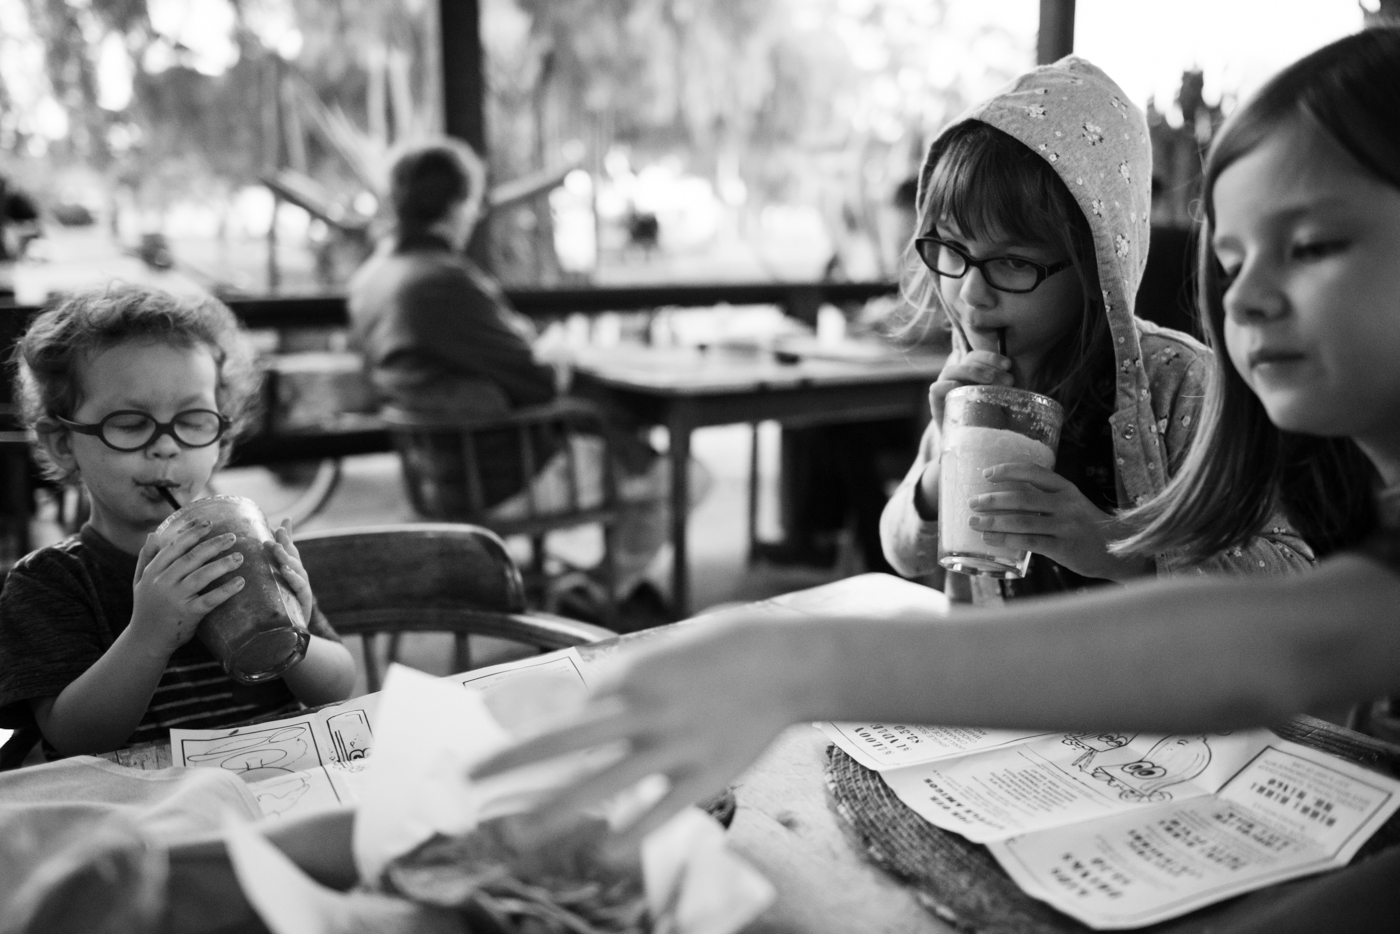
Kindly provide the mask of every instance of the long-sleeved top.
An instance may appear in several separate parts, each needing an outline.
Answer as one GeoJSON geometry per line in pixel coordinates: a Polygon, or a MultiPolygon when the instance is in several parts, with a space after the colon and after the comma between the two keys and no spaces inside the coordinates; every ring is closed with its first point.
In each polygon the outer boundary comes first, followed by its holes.
{"type": "Polygon", "coordinates": [[[534,361],[530,346],[531,324],[511,308],[499,286],[440,237],[426,232],[393,238],[354,275],[349,290],[352,344],[364,354],[371,377],[384,395],[419,400],[446,385],[475,381],[503,392],[509,409],[544,403],[555,397],[553,370],[534,361]]]}

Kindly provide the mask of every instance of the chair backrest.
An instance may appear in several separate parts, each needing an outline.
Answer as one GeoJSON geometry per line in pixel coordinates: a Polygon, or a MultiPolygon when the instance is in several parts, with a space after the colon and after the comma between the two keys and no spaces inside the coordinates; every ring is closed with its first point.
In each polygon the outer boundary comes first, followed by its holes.
{"type": "Polygon", "coordinates": [[[615,520],[617,491],[605,417],[597,407],[583,400],[561,398],[547,404],[521,409],[491,420],[459,419],[386,406],[380,413],[401,456],[408,494],[416,511],[429,519],[476,522],[505,535],[532,534],[577,525],[615,520]],[[603,451],[597,466],[597,490],[585,490],[581,478],[585,476],[572,439],[587,436],[603,451]],[[557,455],[565,460],[557,476],[560,484],[546,503],[541,495],[540,472],[557,455]],[[497,509],[507,497],[519,498],[518,508],[503,514],[497,509]]]}
{"type": "Polygon", "coordinates": [[[378,637],[390,635],[389,661],[394,659],[398,634],[405,632],[449,632],[454,634],[456,671],[471,667],[468,635],[488,635],[551,650],[611,638],[612,631],[585,623],[539,614],[527,614],[522,578],[497,534],[471,525],[442,523],[402,525],[299,534],[296,544],[317,595],[317,604],[340,634],[362,639],[369,690],[379,690],[378,637]]]}

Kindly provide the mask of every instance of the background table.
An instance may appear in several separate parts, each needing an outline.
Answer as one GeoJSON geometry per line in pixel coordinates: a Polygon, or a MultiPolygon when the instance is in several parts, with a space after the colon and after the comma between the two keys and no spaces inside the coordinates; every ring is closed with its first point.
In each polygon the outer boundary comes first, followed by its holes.
{"type": "MultiPolygon", "coordinates": [[[[849,351],[843,355],[840,345],[823,351],[815,346],[778,353],[761,348],[668,348],[622,346],[605,349],[592,348],[575,352],[574,393],[624,410],[640,422],[666,426],[670,437],[671,489],[671,539],[673,547],[673,599],[678,615],[690,612],[686,533],[689,492],[690,435],[695,429],[706,426],[774,420],[807,425],[908,417],[928,417],[927,389],[944,365],[945,355],[888,348],[883,352],[849,351]]],[[[753,538],[757,483],[757,443],[750,456],[750,534],[753,538]]]]}

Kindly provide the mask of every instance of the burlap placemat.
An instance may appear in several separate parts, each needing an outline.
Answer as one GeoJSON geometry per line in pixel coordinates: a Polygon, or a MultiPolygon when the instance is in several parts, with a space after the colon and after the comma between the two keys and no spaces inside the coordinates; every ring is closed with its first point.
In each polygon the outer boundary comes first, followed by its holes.
{"type": "MultiPolygon", "coordinates": [[[[981,934],[1079,934],[1091,929],[1022,892],[982,845],[970,843],[961,836],[935,828],[897,798],[876,772],[868,770],[835,746],[828,747],[826,777],[834,808],[870,860],[912,888],[921,903],[942,920],[963,931],[981,934]]],[[[1400,776],[1400,747],[1382,743],[1312,718],[1300,717],[1274,729],[1282,737],[1400,776]]],[[[1203,934],[1228,930],[1236,920],[1248,918],[1257,906],[1274,901],[1284,891],[1308,885],[1311,879],[1302,879],[1250,893],[1164,923],[1139,930],[1156,934],[1203,934]]],[[[1351,865],[1400,842],[1400,815],[1396,815],[1363,848],[1351,865]]]]}

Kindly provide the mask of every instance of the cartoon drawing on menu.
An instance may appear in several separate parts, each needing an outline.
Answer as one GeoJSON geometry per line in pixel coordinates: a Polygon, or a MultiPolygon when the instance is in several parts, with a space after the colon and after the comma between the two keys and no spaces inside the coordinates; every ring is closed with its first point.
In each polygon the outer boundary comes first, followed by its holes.
{"type": "Polygon", "coordinates": [[[1070,764],[1085,772],[1092,772],[1094,759],[1101,754],[1122,748],[1135,739],[1138,734],[1111,732],[1093,733],[1082,732],[1065,734],[1061,741],[1066,745],[1082,750],[1082,754],[1070,764]]]}
{"type": "Polygon", "coordinates": [[[1106,782],[1119,791],[1120,798],[1125,801],[1158,803],[1171,800],[1172,796],[1168,788],[1193,780],[1204,771],[1211,761],[1211,750],[1204,735],[1175,735],[1166,737],[1155,744],[1143,758],[1119,765],[1101,766],[1094,769],[1091,774],[1093,778],[1106,782]]]}
{"type": "Polygon", "coordinates": [[[293,773],[288,781],[267,783],[259,787],[255,795],[264,817],[279,816],[291,810],[310,790],[310,781],[305,773],[293,773]]]}
{"type": "Polygon", "coordinates": [[[321,764],[308,723],[299,723],[266,730],[243,732],[217,740],[183,740],[184,761],[188,765],[213,766],[236,772],[246,781],[254,782],[283,775],[321,764]]]}
{"type": "Polygon", "coordinates": [[[327,719],[326,725],[331,737],[335,759],[342,763],[349,763],[363,759],[368,755],[373,743],[372,733],[365,711],[355,710],[334,715],[327,719]]]}

